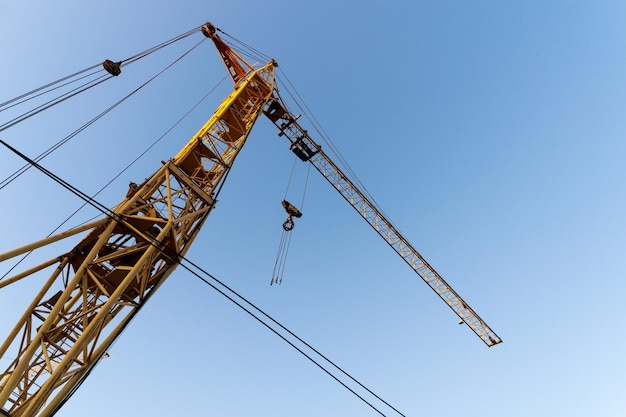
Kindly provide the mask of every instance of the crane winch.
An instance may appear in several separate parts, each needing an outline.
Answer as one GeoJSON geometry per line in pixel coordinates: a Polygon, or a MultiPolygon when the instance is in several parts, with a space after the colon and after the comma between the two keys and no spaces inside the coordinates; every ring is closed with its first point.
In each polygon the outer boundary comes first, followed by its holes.
{"type": "MultiPolygon", "coordinates": [[[[289,111],[276,86],[274,73],[277,63],[272,60],[256,68],[223,41],[212,24],[207,23],[200,28],[203,34],[213,41],[234,83],[234,89],[219,106],[213,115],[182,149],[142,183],[130,185],[126,195],[119,204],[102,218],[0,255],[0,262],[80,233],[87,233],[76,246],[67,252],[1,281],[0,288],[46,270],[53,271],[0,346],[0,357],[13,357],[8,368],[0,372],[0,414],[12,417],[48,416],[54,413],[75,390],[133,317],[174,270],[185,255],[214,207],[216,195],[257,119],[263,113],[278,129],[278,135],[288,139],[290,148],[301,161],[311,163],[366,221],[475,333],[489,347],[502,341],[489,327],[443,279],[353,182],[338,167],[300,124],[297,116],[289,111]]],[[[111,61],[106,60],[104,66],[110,73],[111,61]]],[[[114,75],[119,75],[119,65],[113,65],[114,75]]]]}

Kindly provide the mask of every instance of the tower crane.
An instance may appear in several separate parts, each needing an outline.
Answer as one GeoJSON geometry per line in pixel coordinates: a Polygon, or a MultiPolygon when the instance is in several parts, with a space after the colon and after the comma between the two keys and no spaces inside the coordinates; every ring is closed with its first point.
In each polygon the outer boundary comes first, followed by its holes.
{"type": "MultiPolygon", "coordinates": [[[[316,169],[488,347],[502,341],[429,264],[366,196],[337,166],[299,123],[297,117],[289,111],[276,86],[274,72],[277,65],[273,60],[256,68],[223,41],[212,24],[206,23],[200,29],[215,45],[234,84],[234,90],[226,97],[206,123],[176,155],[140,184],[131,183],[123,200],[102,218],[0,255],[0,262],[81,233],[86,235],[68,252],[0,281],[0,289],[35,274],[47,271],[50,275],[0,346],[0,357],[12,358],[7,368],[0,371],[0,415],[11,417],[49,416],[53,415],[84,379],[133,317],[170,275],[187,252],[215,205],[216,195],[259,116],[264,115],[278,128],[278,134],[289,140],[290,148],[301,161],[311,163],[316,169]]],[[[110,61],[105,61],[105,69],[119,71],[110,61]]]]}

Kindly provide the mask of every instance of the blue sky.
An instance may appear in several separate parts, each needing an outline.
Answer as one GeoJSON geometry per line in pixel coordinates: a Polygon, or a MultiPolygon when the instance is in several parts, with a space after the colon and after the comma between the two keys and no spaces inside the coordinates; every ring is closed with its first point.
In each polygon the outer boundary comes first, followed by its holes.
{"type": "MultiPolygon", "coordinates": [[[[626,67],[626,5],[616,1],[523,2],[463,1],[171,2],[24,1],[0,5],[0,102],[107,58],[121,60],[208,21],[275,59],[379,205],[415,247],[505,341],[490,350],[479,341],[317,173],[311,171],[302,218],[296,222],[283,285],[269,287],[284,215],[281,205],[294,157],[267,120],[259,120],[234,167],[217,206],[188,257],[241,293],[341,366],[407,416],[614,416],[626,415],[623,310],[626,194],[624,187],[626,67]]],[[[184,270],[175,273],[131,325],[58,416],[157,416],[182,415],[364,416],[377,414],[280,340],[184,270]]],[[[94,192],[167,129],[227,73],[207,41],[190,58],[50,157],[43,164],[88,194],[94,192]]],[[[0,134],[0,138],[32,156],[64,137],[203,37],[199,35],[184,46],[127,68],[121,77],[0,134]]],[[[34,171],[2,189],[0,253],[45,236],[81,204],[76,198],[34,171]]],[[[128,181],[142,181],[196,132],[231,88],[226,82],[203,109],[195,113],[98,198],[111,207],[125,195],[128,181]]],[[[0,334],[5,335],[41,284],[26,281],[0,291],[0,334]]],[[[22,165],[10,152],[0,148],[0,180],[22,165]]],[[[298,166],[288,199],[300,201],[306,168],[298,166]]],[[[43,260],[72,247],[59,245],[40,256],[43,260]]],[[[395,413],[380,405],[387,417],[395,413]]]]}

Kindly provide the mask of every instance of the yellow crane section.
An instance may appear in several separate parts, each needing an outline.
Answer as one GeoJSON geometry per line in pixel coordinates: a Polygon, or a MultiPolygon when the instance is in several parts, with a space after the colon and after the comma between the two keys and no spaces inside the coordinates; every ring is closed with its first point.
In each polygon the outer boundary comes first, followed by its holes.
{"type": "MultiPolygon", "coordinates": [[[[214,206],[214,195],[245,142],[254,123],[266,106],[274,91],[274,63],[269,63],[261,68],[238,73],[238,87],[223,102],[210,119],[173,159],[164,163],[162,167],[141,184],[131,184],[128,193],[121,203],[104,218],[91,224],[87,236],[70,251],[50,261],[1,282],[0,288],[45,269],[53,268],[51,275],[0,347],[0,358],[11,350],[8,357],[15,358],[0,375],[0,409],[10,417],[50,416],[80,383],[135,314],[173,271],[187,251],[214,206]]],[[[85,230],[83,226],[0,256],[1,261],[85,230]]]]}

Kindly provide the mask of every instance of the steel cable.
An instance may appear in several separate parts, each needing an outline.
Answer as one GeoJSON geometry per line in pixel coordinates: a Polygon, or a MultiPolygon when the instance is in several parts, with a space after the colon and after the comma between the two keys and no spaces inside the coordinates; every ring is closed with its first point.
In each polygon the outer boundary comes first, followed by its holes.
{"type": "MultiPolygon", "coordinates": [[[[104,69],[95,72],[72,80],[72,78],[98,67],[102,65],[101,63],[69,75],[6,101],[0,104],[0,112],[23,103],[32,99],[51,92],[85,78],[103,71],[104,69]],[[71,80],[61,85],[56,84],[71,80]],[[54,88],[48,88],[54,86],[54,88]]],[[[1,125],[0,126],[0,132],[1,132],[47,109],[60,103],[101,83],[114,77],[113,75],[108,74],[99,77],[61,95],[48,101],[45,103],[1,125]]],[[[199,31],[199,27],[195,28],[151,48],[120,61],[121,67],[131,64],[161,49],[187,37],[199,31]]]]}
{"type": "MultiPolygon", "coordinates": [[[[338,383],[383,417],[387,416],[336,376],[308,354],[288,339],[259,316],[234,298],[239,299],[293,337],[305,346],[310,349],[377,399],[403,417],[407,417],[361,383],[317,350],[244,297],[218,279],[190,260],[171,251],[153,238],[148,242],[155,248],[195,276],[232,302],[300,353],[338,383]],[[201,274],[209,278],[221,286],[224,290],[219,288],[201,275],[201,274]],[[225,290],[232,295],[227,294],[225,290]]],[[[57,183],[111,219],[125,226],[130,227],[126,220],[112,211],[104,205],[45,168],[12,146],[0,139],[1,144],[57,183]]],[[[216,195],[220,194],[221,186],[216,195]]]]}
{"type": "MultiPolygon", "coordinates": [[[[206,39],[203,39],[160,71],[131,92],[99,114],[60,141],[37,156],[34,160],[38,162],[68,142],[94,123],[101,118],[153,81],[196,48],[206,39]]],[[[31,168],[31,164],[25,164],[25,165],[0,182],[0,190],[31,168]]],[[[0,131],[4,130],[0,126],[0,131]]]]}

